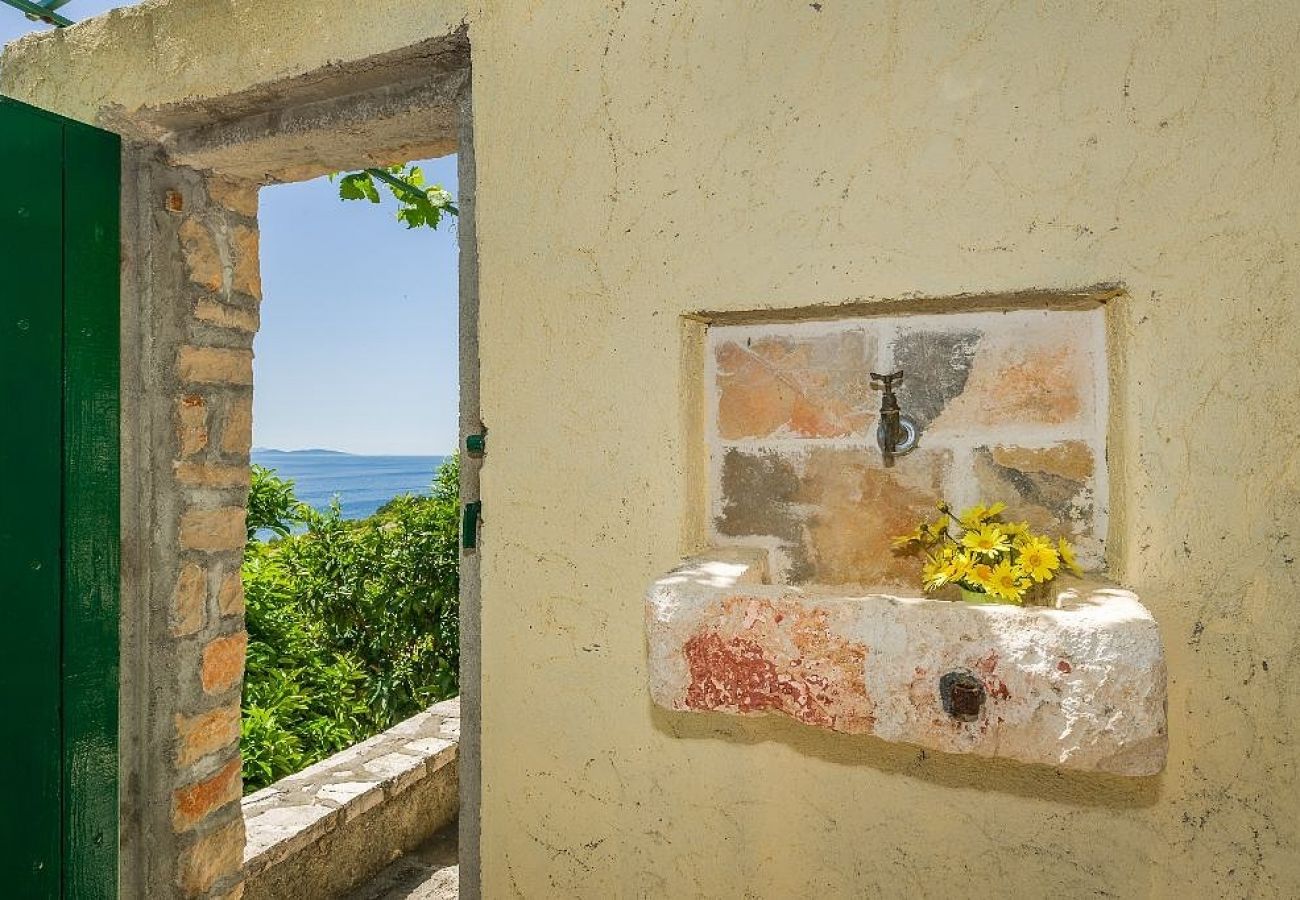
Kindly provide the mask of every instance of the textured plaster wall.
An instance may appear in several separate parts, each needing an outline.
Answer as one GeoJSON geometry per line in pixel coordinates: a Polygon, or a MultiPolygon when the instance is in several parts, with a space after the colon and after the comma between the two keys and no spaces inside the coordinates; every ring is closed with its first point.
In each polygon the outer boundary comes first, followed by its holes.
{"type": "Polygon", "coordinates": [[[944,896],[1293,896],[1300,892],[1300,812],[1295,723],[1300,717],[1297,592],[1300,569],[1300,367],[1300,270],[1300,26],[1291,3],[822,3],[493,4],[471,20],[478,160],[483,407],[493,446],[484,474],[483,633],[483,865],[486,896],[944,896]],[[1129,292],[1108,305],[1116,369],[1111,450],[1113,568],[1159,618],[1169,656],[1171,757],[1166,775],[1134,785],[1016,765],[965,760],[766,723],[654,713],[647,695],[641,589],[681,555],[688,496],[682,313],[1036,288],[1070,288],[1120,281],[1129,292]]]}
{"type": "MultiPolygon", "coordinates": [[[[485,896],[915,896],[980,891],[1013,896],[1292,896],[1300,892],[1300,808],[1295,747],[1300,709],[1296,559],[1300,554],[1300,390],[1297,256],[1300,252],[1300,25],[1289,2],[1092,4],[819,3],[486,3],[471,8],[480,267],[483,412],[493,437],[483,481],[483,880],[485,896]],[[1077,289],[1108,281],[1128,289],[1107,306],[1112,352],[1109,551],[1116,576],[1138,590],[1161,624],[1169,658],[1171,755],[1165,775],[1138,783],[945,756],[766,721],[745,722],[653,712],[646,689],[642,588],[692,547],[703,476],[686,439],[701,418],[682,347],[701,349],[700,329],[681,314],[1028,289],[1077,289]]],[[[94,122],[113,110],[218,96],[433,36],[460,22],[443,4],[176,0],[121,14],[117,29],[26,43],[5,56],[0,89],[94,122]]]]}

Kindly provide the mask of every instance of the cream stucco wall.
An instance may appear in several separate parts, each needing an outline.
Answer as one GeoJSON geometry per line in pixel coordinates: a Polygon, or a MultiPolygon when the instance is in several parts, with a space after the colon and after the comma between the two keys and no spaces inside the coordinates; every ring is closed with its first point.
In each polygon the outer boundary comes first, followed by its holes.
{"type": "Polygon", "coordinates": [[[489,896],[1162,896],[1293,896],[1300,892],[1300,812],[1295,723],[1300,716],[1297,585],[1300,574],[1300,312],[1300,26],[1293,3],[824,3],[495,4],[472,24],[478,169],[483,408],[494,442],[484,477],[484,882],[489,896]],[[1169,656],[1171,757],[1164,777],[1137,784],[934,755],[771,724],[677,717],[652,711],[647,694],[639,589],[683,551],[682,313],[1121,282],[1128,291],[1109,308],[1122,371],[1113,395],[1119,436],[1112,446],[1115,568],[1159,617],[1169,656]]]}
{"type": "MultiPolygon", "coordinates": [[[[1300,22],[1291,3],[822,3],[486,3],[470,11],[478,182],[483,416],[493,435],[483,486],[483,882],[485,896],[1158,896],[1293,896],[1300,892],[1300,812],[1295,723],[1300,717],[1300,454],[1300,312],[1300,22]],[[690,482],[684,313],[1035,289],[1080,289],[1105,282],[1127,290],[1108,305],[1113,349],[1111,564],[1160,620],[1169,660],[1171,755],[1163,777],[1128,781],[941,755],[772,722],[677,716],[652,709],[646,685],[641,589],[688,550],[690,482]]],[[[145,38],[123,58],[87,43],[88,64],[33,46],[11,57],[1,82],[9,93],[96,117],[118,89],[148,106],[188,94],[137,73],[151,46],[145,38]],[[100,52],[108,87],[55,75],[95,70],[100,52]]],[[[239,33],[239,53],[214,43],[210,52],[285,77],[336,58],[310,35],[288,38],[271,19],[239,33]]],[[[444,11],[436,23],[382,18],[375,53],[459,18],[444,11]]],[[[315,14],[372,18],[371,7],[329,0],[315,14]]],[[[176,3],[249,15],[256,3],[176,3]]],[[[220,67],[194,62],[200,81],[220,67]]]]}

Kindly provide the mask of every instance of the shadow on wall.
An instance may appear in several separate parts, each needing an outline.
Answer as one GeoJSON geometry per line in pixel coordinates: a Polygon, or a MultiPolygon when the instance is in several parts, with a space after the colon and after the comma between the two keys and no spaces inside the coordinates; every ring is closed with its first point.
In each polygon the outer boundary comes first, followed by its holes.
{"type": "Polygon", "coordinates": [[[1056,768],[985,757],[941,753],[863,735],[847,735],[808,727],[776,716],[745,718],[729,715],[692,712],[674,713],[648,702],[651,721],[657,730],[676,739],[718,741],[745,746],[779,742],[806,756],[843,766],[867,767],[886,774],[907,776],[946,788],[970,788],[1077,806],[1128,809],[1154,806],[1162,791],[1163,775],[1137,777],[1063,771],[1056,768]]]}

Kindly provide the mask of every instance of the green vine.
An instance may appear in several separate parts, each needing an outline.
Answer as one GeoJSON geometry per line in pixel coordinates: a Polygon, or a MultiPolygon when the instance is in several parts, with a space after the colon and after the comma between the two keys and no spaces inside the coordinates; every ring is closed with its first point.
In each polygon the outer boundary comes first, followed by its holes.
{"type": "Polygon", "coordinates": [[[382,202],[379,186],[383,185],[398,203],[397,217],[408,229],[423,227],[437,229],[444,216],[456,217],[460,213],[450,193],[440,185],[426,186],[422,169],[413,165],[398,165],[381,168],[370,168],[347,174],[336,173],[330,177],[338,180],[340,200],[366,200],[376,204],[382,202]]]}

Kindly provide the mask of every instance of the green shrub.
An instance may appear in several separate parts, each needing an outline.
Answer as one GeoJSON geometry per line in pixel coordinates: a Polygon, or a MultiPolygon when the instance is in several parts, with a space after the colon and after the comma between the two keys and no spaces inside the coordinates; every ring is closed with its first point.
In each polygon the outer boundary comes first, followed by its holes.
{"type": "Polygon", "coordinates": [[[399,496],[364,520],[343,520],[337,503],[323,514],[296,501],[291,483],[255,466],[249,514],[250,535],[267,528],[279,536],[267,541],[249,540],[243,567],[249,637],[241,743],[246,788],[254,790],[352,745],[458,692],[458,460],[453,457],[438,469],[430,496],[399,496]],[[295,525],[306,525],[306,532],[293,535],[295,525]]]}
{"type": "Polygon", "coordinates": [[[269,530],[282,537],[289,535],[295,525],[301,524],[310,511],[308,507],[298,501],[294,494],[294,482],[276,477],[274,471],[254,464],[251,468],[251,483],[247,506],[247,536],[250,543],[260,530],[269,530]]]}

